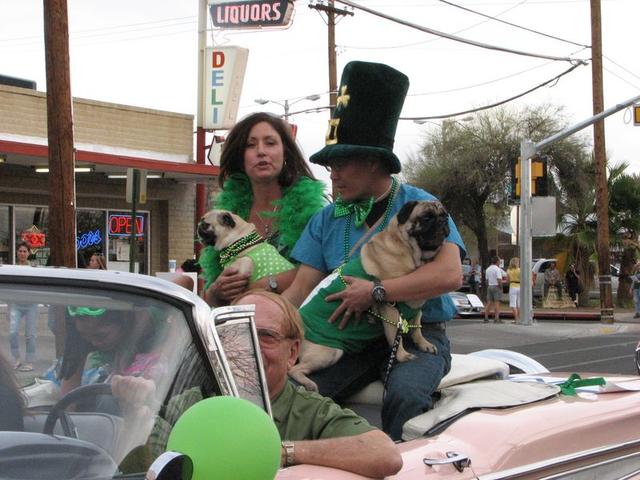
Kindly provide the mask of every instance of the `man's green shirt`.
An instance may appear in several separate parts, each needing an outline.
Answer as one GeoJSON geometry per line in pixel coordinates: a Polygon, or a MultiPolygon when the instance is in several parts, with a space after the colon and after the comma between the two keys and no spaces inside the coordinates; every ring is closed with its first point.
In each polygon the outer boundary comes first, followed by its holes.
{"type": "Polygon", "coordinates": [[[282,440],[296,441],[301,440],[313,440],[358,435],[375,429],[364,419],[351,410],[342,408],[328,398],[306,390],[302,387],[296,387],[288,380],[283,390],[272,402],[272,411],[274,419],[282,440]]]}

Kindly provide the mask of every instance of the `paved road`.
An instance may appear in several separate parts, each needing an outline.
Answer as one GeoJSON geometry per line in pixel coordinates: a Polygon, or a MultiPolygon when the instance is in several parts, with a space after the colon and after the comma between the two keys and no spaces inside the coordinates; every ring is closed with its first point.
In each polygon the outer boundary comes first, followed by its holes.
{"type": "Polygon", "coordinates": [[[513,350],[530,356],[547,367],[550,371],[569,371],[596,372],[622,374],[636,374],[633,358],[635,347],[640,339],[640,322],[633,319],[631,314],[617,314],[615,323],[611,325],[604,325],[597,322],[588,322],[572,321],[568,322],[540,321],[530,326],[515,325],[510,323],[498,324],[484,324],[481,319],[463,320],[455,320],[448,326],[448,332],[454,353],[465,353],[488,348],[501,348],[513,350]]]}

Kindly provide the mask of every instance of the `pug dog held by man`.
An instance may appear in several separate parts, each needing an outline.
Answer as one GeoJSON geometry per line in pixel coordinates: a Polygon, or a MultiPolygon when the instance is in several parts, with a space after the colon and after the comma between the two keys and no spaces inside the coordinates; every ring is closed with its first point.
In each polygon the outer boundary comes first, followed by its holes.
{"type": "Polygon", "coordinates": [[[219,252],[220,263],[223,268],[233,267],[237,269],[239,273],[249,275],[249,288],[253,288],[257,282],[264,278],[269,278],[269,286],[273,291],[272,283],[275,276],[283,272],[295,269],[294,265],[281,255],[276,248],[267,242],[257,232],[254,224],[247,222],[237,215],[225,210],[211,210],[202,217],[197,228],[197,232],[200,242],[206,246],[211,246],[219,252]]]}
{"type": "MultiPolygon", "coordinates": [[[[385,229],[369,240],[362,248],[360,257],[351,260],[322,282],[309,296],[300,309],[305,329],[305,338],[302,343],[299,362],[289,370],[289,376],[309,390],[317,390],[317,386],[307,375],[335,364],[345,352],[358,353],[368,345],[384,335],[391,347],[394,343],[398,326],[410,331],[412,340],[419,349],[426,352],[437,353],[436,347],[424,338],[421,331],[421,307],[427,299],[394,304],[377,301],[360,322],[350,321],[341,329],[336,322],[331,324],[327,321],[339,305],[339,301],[326,302],[325,298],[329,295],[344,290],[346,285],[344,279],[345,275],[377,281],[400,277],[410,273],[436,256],[449,233],[448,214],[442,204],[436,201],[412,201],[406,203],[385,229]]],[[[405,350],[400,339],[396,356],[399,362],[409,361],[415,356],[405,350]]]]}

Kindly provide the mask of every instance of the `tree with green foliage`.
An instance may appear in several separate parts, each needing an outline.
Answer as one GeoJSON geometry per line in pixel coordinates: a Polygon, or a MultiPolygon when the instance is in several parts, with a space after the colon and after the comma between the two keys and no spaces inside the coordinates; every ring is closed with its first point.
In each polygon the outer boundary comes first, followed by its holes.
{"type": "MultiPolygon", "coordinates": [[[[405,166],[405,176],[408,181],[431,192],[439,198],[457,223],[466,226],[476,237],[483,269],[489,265],[488,231],[496,226],[507,215],[511,181],[510,176],[511,165],[519,156],[521,139],[528,139],[537,142],[564,129],[568,124],[560,107],[548,105],[514,110],[502,108],[485,111],[475,114],[471,121],[463,123],[453,120],[444,120],[439,128],[431,128],[427,131],[424,143],[418,153],[405,166]]],[[[572,188],[567,186],[588,182],[582,169],[589,156],[588,142],[582,137],[574,135],[551,146],[544,153],[549,156],[550,181],[549,194],[559,198],[558,215],[565,213],[563,198],[571,197],[572,188]]]]}
{"type": "Polygon", "coordinates": [[[610,169],[608,178],[609,188],[609,212],[611,231],[611,237],[615,246],[622,250],[620,258],[620,271],[618,289],[616,297],[616,307],[629,307],[633,305],[633,298],[631,290],[632,283],[631,278],[634,268],[639,247],[637,240],[640,232],[640,178],[637,174],[629,175],[624,173],[629,164],[623,162],[610,169]]]}

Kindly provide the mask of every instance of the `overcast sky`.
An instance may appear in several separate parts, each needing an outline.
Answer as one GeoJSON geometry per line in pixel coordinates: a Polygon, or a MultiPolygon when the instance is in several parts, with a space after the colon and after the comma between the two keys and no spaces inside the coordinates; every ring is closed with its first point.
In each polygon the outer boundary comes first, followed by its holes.
{"type": "MultiPolygon", "coordinates": [[[[196,114],[197,80],[197,0],[68,0],[70,39],[72,92],[73,96],[184,113],[196,114]]],[[[345,64],[353,59],[386,63],[409,75],[411,84],[402,116],[440,115],[475,108],[511,97],[550,79],[571,67],[568,63],[491,51],[438,38],[356,10],[354,15],[341,18],[336,28],[338,79],[345,64]]],[[[238,45],[250,50],[239,116],[263,109],[283,114],[283,107],[272,103],[261,107],[253,101],[257,98],[291,102],[311,94],[323,94],[317,102],[302,100],[291,106],[291,112],[328,104],[327,30],[324,17],[308,7],[308,0],[297,0],[292,27],[283,30],[243,31],[214,31],[209,36],[209,45],[238,45]]],[[[434,0],[360,0],[355,3],[428,27],[480,42],[550,56],[589,59],[589,50],[501,24],[434,0]]],[[[640,0],[602,0],[605,108],[640,94],[640,58],[636,39],[640,0]]],[[[458,5],[582,45],[590,45],[590,0],[451,0],[458,5]]],[[[36,80],[39,90],[46,90],[42,11],[42,0],[0,0],[0,73],[36,80]]],[[[592,115],[591,66],[580,67],[551,86],[543,88],[510,104],[514,107],[548,102],[563,105],[572,124],[592,115]]],[[[630,172],[640,173],[640,127],[633,127],[629,112],[616,114],[606,121],[606,147],[612,162],[628,161],[631,165],[630,172]]],[[[322,148],[329,114],[325,111],[292,116],[299,129],[299,141],[307,156],[322,148]]],[[[438,128],[433,124],[417,125],[410,121],[400,121],[394,149],[402,161],[416,151],[427,128],[438,128]]]]}

